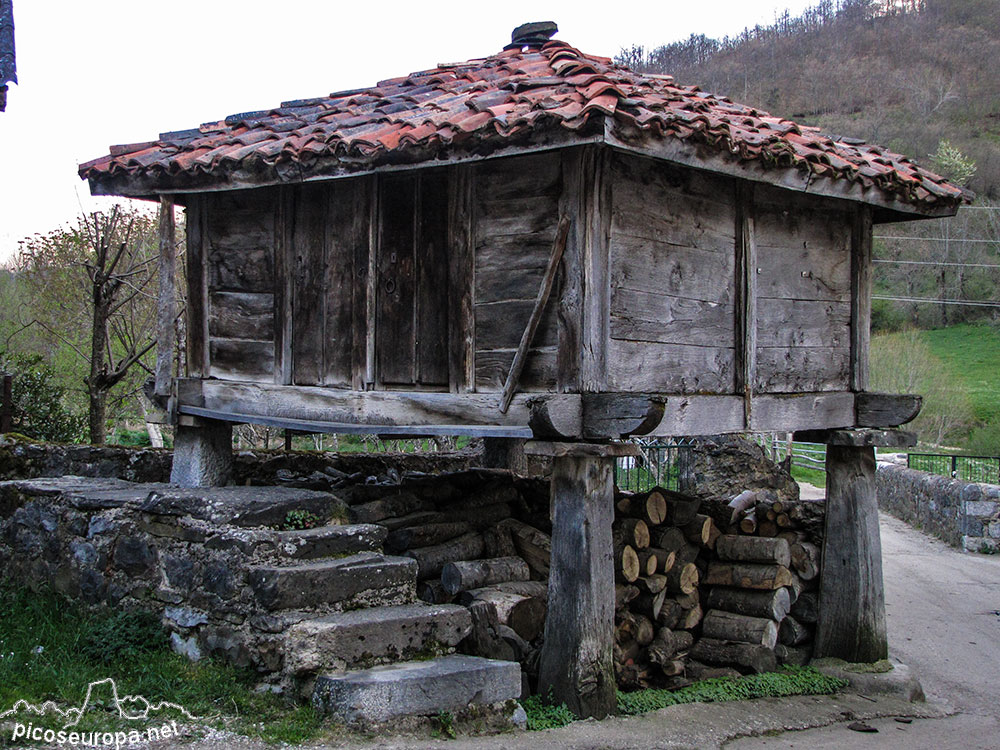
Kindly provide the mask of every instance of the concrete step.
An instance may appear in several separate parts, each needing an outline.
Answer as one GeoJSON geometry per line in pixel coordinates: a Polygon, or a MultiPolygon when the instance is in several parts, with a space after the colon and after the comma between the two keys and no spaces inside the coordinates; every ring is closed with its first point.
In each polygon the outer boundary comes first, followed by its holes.
{"type": "Polygon", "coordinates": [[[455,605],[432,605],[415,603],[405,605],[355,610],[302,621],[289,628],[286,635],[286,670],[298,674],[314,673],[323,670],[340,670],[387,661],[413,658],[420,653],[435,652],[456,646],[471,630],[471,617],[467,608],[455,605]]]}
{"type": "Polygon", "coordinates": [[[425,661],[411,661],[340,674],[324,674],[317,677],[312,696],[312,704],[319,712],[349,723],[379,722],[403,716],[436,715],[442,712],[459,712],[473,705],[487,705],[519,698],[521,691],[521,671],[519,663],[493,660],[461,655],[453,655],[425,661]]]}
{"type": "Polygon", "coordinates": [[[261,605],[267,610],[304,609],[334,605],[338,609],[404,604],[415,600],[417,564],[412,558],[386,556],[369,551],[342,558],[282,566],[276,565],[251,566],[248,576],[249,583],[261,605]]]}

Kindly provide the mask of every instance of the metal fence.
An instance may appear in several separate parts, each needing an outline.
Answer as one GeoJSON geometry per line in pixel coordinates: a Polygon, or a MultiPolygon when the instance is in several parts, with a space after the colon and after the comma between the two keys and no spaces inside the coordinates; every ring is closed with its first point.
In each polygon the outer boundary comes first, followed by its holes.
{"type": "Polygon", "coordinates": [[[642,450],[639,456],[619,458],[616,463],[615,482],[619,489],[630,491],[646,491],[657,486],[681,492],[691,485],[692,459],[692,445],[686,440],[666,441],[648,441],[636,440],[642,450]]]}
{"type": "Polygon", "coordinates": [[[1000,457],[994,456],[975,456],[920,453],[909,453],[907,459],[908,468],[954,478],[964,481],[1000,484],[1000,457]]]}

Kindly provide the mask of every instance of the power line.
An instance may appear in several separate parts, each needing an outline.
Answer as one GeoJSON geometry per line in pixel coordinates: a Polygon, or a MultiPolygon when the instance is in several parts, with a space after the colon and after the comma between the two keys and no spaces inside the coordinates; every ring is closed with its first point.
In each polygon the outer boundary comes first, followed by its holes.
{"type": "Polygon", "coordinates": [[[976,268],[1000,268],[1000,264],[988,264],[970,263],[948,262],[926,261],[894,260],[882,259],[874,259],[872,263],[879,264],[899,264],[916,265],[939,266],[965,267],[976,268]]]}
{"type": "Polygon", "coordinates": [[[871,298],[882,300],[919,303],[943,304],[956,305],[975,306],[991,308],[1000,308],[1000,302],[980,301],[974,301],[943,299],[928,298],[906,297],[874,295],[871,298]]]}

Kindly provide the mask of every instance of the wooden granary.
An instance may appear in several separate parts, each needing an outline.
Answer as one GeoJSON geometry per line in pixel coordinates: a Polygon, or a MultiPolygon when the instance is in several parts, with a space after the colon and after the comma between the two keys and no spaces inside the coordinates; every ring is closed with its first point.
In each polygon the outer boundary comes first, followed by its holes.
{"type": "MultiPolygon", "coordinates": [[[[512,44],[492,57],[438,67],[360,89],[249,112],[145,143],[113,147],[110,154],[80,167],[93,192],[176,202],[187,208],[187,371],[159,385],[179,423],[174,478],[181,483],[224,481],[229,425],[246,421],[311,432],[466,435],[530,439],[527,450],[554,456],[552,597],[542,672],[579,713],[605,714],[614,695],[609,670],[611,458],[630,451],[619,437],[755,431],[811,431],[840,446],[830,456],[853,469],[831,475],[830,496],[870,497],[865,513],[873,513],[873,444],[899,437],[860,429],[895,427],[914,415],[912,400],[867,393],[872,225],[954,213],[965,197],[960,189],[893,153],[855,140],[835,138],[657,76],[640,74],[551,39],[554,24],[530,24],[515,31],[512,44]]],[[[881,586],[876,525],[843,546],[868,584],[881,586]]],[[[879,609],[856,592],[832,632],[862,631],[879,609]]]]}

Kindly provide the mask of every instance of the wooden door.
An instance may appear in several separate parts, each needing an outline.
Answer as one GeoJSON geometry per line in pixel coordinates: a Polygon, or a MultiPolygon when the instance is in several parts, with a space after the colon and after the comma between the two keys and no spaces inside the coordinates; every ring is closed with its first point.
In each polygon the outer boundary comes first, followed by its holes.
{"type": "Polygon", "coordinates": [[[379,188],[379,239],[376,258],[376,380],[379,387],[388,389],[403,388],[448,389],[448,330],[447,175],[442,169],[411,174],[389,175],[381,178],[379,188]]]}

